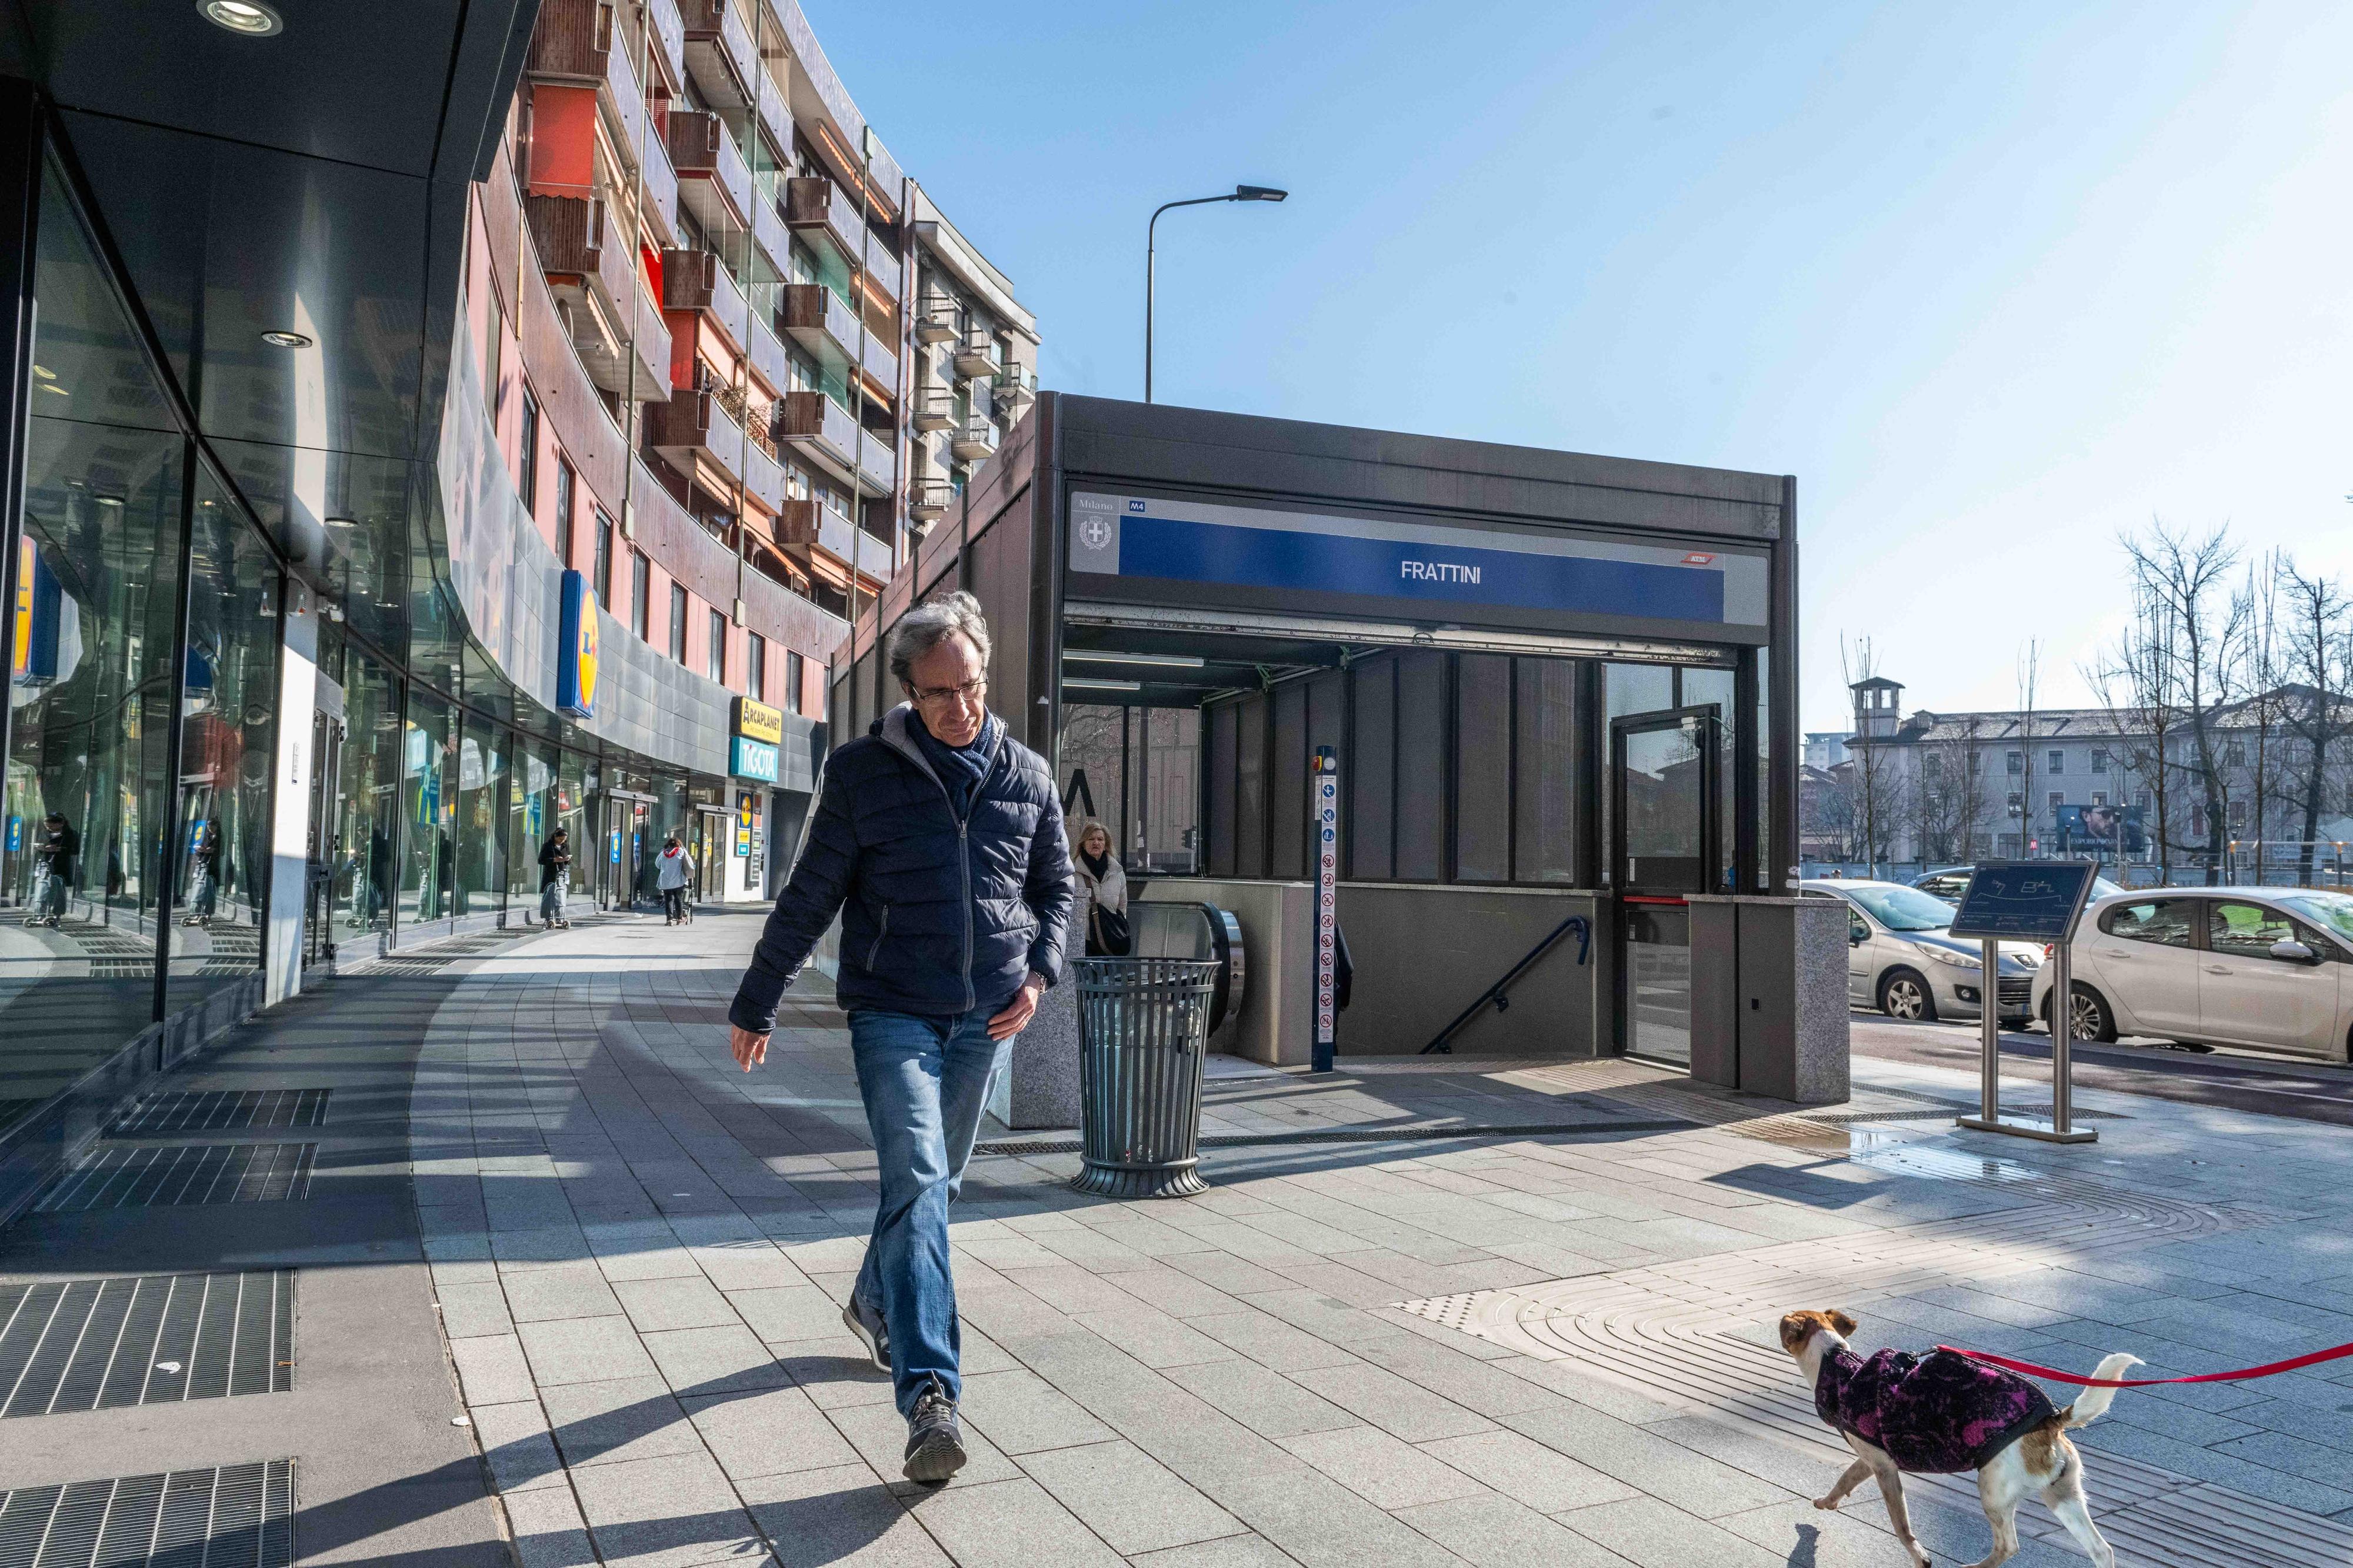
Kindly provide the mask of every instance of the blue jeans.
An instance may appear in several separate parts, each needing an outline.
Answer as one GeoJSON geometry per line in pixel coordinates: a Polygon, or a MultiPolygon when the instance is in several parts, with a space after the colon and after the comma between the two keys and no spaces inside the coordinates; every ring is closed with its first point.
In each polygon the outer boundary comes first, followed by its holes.
{"type": "Polygon", "coordinates": [[[902,1415],[912,1413],[916,1398],[935,1376],[953,1398],[960,1398],[960,1336],[950,1264],[948,1213],[969,1160],[987,1099],[1009,1047],[987,1036],[990,1008],[939,1017],[859,1008],[849,1015],[855,1069],[879,1160],[880,1200],[873,1231],[854,1289],[857,1298],[880,1309],[887,1324],[897,1404],[902,1415]]]}

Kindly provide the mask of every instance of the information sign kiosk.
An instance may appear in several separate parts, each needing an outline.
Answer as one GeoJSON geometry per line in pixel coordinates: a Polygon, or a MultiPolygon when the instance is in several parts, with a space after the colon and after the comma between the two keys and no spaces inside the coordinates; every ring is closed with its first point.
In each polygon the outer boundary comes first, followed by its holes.
{"type": "Polygon", "coordinates": [[[1976,866],[1949,931],[1956,937],[1977,937],[1982,940],[1982,1074],[1980,1115],[1956,1119],[1959,1126],[2062,1142],[2095,1142],[2097,1131],[2072,1129],[2070,1064],[2073,1026],[2070,942],[2097,872],[2096,863],[2086,861],[1989,861],[1976,866]],[[1999,1101],[1999,943],[2004,941],[2049,943],[2052,955],[2052,1111],[2050,1121],[2001,1115],[1999,1101]]]}

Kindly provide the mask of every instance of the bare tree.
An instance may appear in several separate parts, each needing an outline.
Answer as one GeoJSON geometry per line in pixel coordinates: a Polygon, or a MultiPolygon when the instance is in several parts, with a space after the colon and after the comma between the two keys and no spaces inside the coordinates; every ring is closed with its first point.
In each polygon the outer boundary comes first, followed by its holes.
{"type": "Polygon", "coordinates": [[[2353,610],[2334,578],[2305,575],[2284,552],[2275,558],[2275,571],[2284,586],[2286,604],[2282,624],[2282,663],[2296,689],[2283,716],[2284,726],[2299,741],[2301,843],[2298,859],[2298,881],[2309,886],[2333,750],[2353,729],[2353,710],[2345,695],[2353,683],[2353,610]]]}
{"type": "Polygon", "coordinates": [[[2280,626],[2279,561],[2273,555],[2250,571],[2232,611],[2244,628],[2237,648],[2241,669],[2237,684],[2244,695],[2238,715],[2239,728],[2253,731],[2238,746],[2247,764],[2255,881],[2263,882],[2266,844],[2275,837],[2273,823],[2283,791],[2286,742],[2284,730],[2289,704],[2280,626]]]}
{"type": "Polygon", "coordinates": [[[2220,880],[2231,780],[2220,721],[2224,706],[2238,694],[2235,681],[2244,664],[2239,651],[2248,634],[2248,608],[2227,586],[2239,552],[2220,526],[2199,537],[2154,519],[2147,531],[2123,537],[2142,636],[2162,637],[2168,700],[2184,720],[2179,754],[2168,745],[2160,767],[2180,770],[2198,808],[2193,826],[2209,885],[2220,880]]]}

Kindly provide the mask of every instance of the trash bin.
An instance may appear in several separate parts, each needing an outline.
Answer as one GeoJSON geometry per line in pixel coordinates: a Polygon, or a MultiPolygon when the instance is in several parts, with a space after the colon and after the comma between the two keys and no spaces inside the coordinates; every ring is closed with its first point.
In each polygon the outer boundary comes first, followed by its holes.
{"type": "Polygon", "coordinates": [[[1221,965],[1215,960],[1086,958],[1074,961],[1079,981],[1083,1170],[1072,1185],[1080,1192],[1109,1197],[1173,1197],[1200,1193],[1208,1188],[1197,1171],[1204,1061],[1211,1005],[1221,965]]]}

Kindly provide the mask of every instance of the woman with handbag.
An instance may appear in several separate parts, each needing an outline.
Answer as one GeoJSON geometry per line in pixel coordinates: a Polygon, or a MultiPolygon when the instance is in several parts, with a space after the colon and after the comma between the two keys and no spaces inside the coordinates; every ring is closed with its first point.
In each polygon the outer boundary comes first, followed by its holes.
{"type": "Polygon", "coordinates": [[[1088,956],[1128,956],[1133,944],[1131,929],[1126,911],[1127,891],[1124,870],[1113,851],[1107,828],[1099,821],[1089,819],[1082,824],[1077,835],[1075,865],[1086,934],[1085,951],[1088,956]]]}

